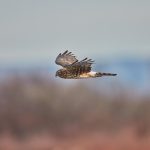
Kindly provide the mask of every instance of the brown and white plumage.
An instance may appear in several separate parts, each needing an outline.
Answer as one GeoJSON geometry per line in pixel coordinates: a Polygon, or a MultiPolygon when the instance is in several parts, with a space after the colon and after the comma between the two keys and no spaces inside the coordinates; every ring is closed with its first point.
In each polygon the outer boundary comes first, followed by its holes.
{"type": "Polygon", "coordinates": [[[115,76],[118,74],[108,73],[104,73],[91,71],[92,67],[90,66],[95,62],[91,59],[85,58],[83,60],[79,61],[76,58],[70,51],[69,53],[67,49],[65,52],[61,54],[61,53],[58,55],[55,61],[55,63],[62,66],[63,68],[59,70],[56,72],[56,76],[58,76],[62,78],[69,79],[75,79],[92,78],[106,76],[115,76]]]}

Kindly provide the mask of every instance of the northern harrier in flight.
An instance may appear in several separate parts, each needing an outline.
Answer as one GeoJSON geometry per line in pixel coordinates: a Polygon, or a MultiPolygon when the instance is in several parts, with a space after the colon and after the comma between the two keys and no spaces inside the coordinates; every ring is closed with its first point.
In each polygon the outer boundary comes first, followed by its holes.
{"type": "Polygon", "coordinates": [[[61,52],[57,57],[55,61],[55,63],[62,66],[63,68],[59,70],[56,72],[56,76],[59,76],[60,78],[71,79],[75,79],[92,78],[106,76],[115,76],[118,74],[108,73],[104,73],[91,71],[91,66],[94,62],[93,60],[86,58],[80,61],[78,61],[74,55],[70,52],[68,50],[61,54],[61,52]]]}

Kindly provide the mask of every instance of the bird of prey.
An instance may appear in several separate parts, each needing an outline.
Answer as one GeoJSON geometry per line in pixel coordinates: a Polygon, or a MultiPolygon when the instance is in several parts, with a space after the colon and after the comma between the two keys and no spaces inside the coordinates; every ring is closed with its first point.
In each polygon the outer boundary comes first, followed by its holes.
{"type": "Polygon", "coordinates": [[[91,59],[85,58],[83,60],[79,61],[78,60],[72,53],[67,50],[63,53],[58,55],[55,61],[55,62],[57,65],[61,65],[63,68],[58,70],[55,75],[56,77],[59,76],[60,78],[69,79],[78,79],[89,78],[93,78],[105,76],[115,76],[118,74],[108,73],[95,72],[90,69],[92,69],[91,65],[95,62],[91,59]]]}

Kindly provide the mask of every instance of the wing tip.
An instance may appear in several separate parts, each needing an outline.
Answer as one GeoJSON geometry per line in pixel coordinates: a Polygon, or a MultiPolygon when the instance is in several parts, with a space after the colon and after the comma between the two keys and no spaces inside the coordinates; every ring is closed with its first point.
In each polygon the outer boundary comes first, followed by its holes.
{"type": "Polygon", "coordinates": [[[68,50],[66,50],[63,54],[63,55],[68,53],[68,50]]]}

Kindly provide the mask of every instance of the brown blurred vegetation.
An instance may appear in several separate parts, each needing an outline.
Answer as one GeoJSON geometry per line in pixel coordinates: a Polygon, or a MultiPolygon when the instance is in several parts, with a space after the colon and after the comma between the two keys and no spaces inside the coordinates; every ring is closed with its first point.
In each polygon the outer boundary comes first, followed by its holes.
{"type": "MultiPolygon", "coordinates": [[[[102,87],[99,89],[91,87],[84,82],[85,84],[75,81],[75,83],[66,85],[62,82],[56,81],[41,75],[31,74],[32,75],[21,76],[17,75],[5,78],[0,83],[0,135],[1,139],[0,145],[0,149],[9,149],[8,145],[16,142],[9,140],[13,138],[19,140],[25,140],[29,139],[31,145],[31,140],[35,141],[35,145],[41,144],[45,145],[60,145],[52,138],[67,139],[67,141],[72,142],[70,138],[74,138],[74,147],[78,145],[78,149],[83,149],[79,146],[80,144],[89,143],[92,139],[93,143],[92,148],[84,148],[87,149],[92,149],[101,141],[100,146],[105,143],[108,147],[107,140],[110,146],[112,141],[117,144],[120,137],[126,146],[126,139],[129,139],[133,137],[134,145],[136,145],[135,139],[149,139],[150,129],[150,95],[138,95],[135,89],[134,93],[131,89],[126,89],[119,85],[112,86],[112,91],[110,95],[109,92],[104,92],[102,87]],[[117,135],[119,135],[119,139],[117,135]]],[[[39,146],[35,146],[34,149],[47,149],[39,146]]],[[[61,139],[60,150],[63,146],[61,139]]],[[[9,147],[13,150],[13,145],[9,147]]],[[[26,148],[29,149],[33,149],[33,148],[26,148]]],[[[101,149],[100,147],[96,149],[101,149]]]]}

